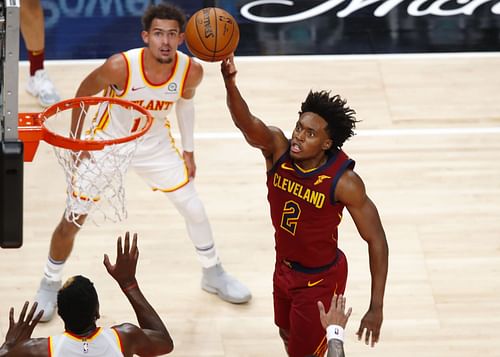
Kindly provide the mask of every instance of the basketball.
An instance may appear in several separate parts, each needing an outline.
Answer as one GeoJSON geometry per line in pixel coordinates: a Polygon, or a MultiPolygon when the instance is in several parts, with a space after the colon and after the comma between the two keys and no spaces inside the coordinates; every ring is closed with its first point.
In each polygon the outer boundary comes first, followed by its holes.
{"type": "Polygon", "coordinates": [[[227,57],[236,50],[239,40],[239,27],[235,20],[229,13],[222,9],[214,7],[210,7],[201,9],[191,16],[186,26],[185,35],[186,44],[190,52],[196,57],[202,60],[210,62],[214,62],[222,60],[227,57]]]}

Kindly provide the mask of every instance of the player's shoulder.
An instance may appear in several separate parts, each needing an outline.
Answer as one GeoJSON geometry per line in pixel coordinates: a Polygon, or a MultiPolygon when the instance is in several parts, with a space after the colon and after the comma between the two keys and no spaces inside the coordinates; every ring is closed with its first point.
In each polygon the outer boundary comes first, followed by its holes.
{"type": "Polygon", "coordinates": [[[365,195],[365,187],[364,183],[362,179],[355,171],[351,169],[346,169],[341,175],[338,181],[335,191],[336,199],[346,204],[350,201],[354,200],[358,197],[361,197],[365,195]]]}
{"type": "Polygon", "coordinates": [[[203,76],[203,67],[201,63],[196,59],[194,57],[188,56],[190,62],[190,66],[188,75],[199,76],[203,76]]]}
{"type": "Polygon", "coordinates": [[[103,65],[103,67],[106,67],[107,69],[116,70],[125,70],[127,66],[127,61],[123,51],[112,55],[107,59],[103,65]]]}
{"type": "Polygon", "coordinates": [[[9,352],[8,356],[17,357],[17,356],[28,357],[43,357],[48,356],[48,351],[47,347],[48,343],[48,338],[33,338],[25,341],[17,345],[14,349],[9,352]]]}

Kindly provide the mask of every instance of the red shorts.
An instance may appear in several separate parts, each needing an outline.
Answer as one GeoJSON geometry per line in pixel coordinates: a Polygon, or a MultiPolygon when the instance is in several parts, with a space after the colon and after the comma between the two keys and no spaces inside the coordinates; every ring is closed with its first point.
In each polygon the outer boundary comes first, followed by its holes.
{"type": "Polygon", "coordinates": [[[311,274],[294,270],[281,261],[276,263],[273,279],[274,312],[275,324],[288,335],[288,353],[289,357],[323,356],[327,348],[325,329],[321,326],[317,301],[322,301],[328,311],[334,293],[343,294],[345,289],[347,277],[347,260],[342,251],[339,250],[335,264],[323,272],[311,274]]]}

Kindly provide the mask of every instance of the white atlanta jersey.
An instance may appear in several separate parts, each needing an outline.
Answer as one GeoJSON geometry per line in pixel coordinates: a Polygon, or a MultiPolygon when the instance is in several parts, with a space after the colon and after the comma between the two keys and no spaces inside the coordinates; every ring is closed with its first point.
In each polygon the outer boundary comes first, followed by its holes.
{"type": "MultiPolygon", "coordinates": [[[[172,136],[168,115],[172,110],[174,104],[182,95],[187,76],[191,63],[191,57],[179,51],[176,52],[173,68],[168,78],[163,83],[153,83],[147,76],[144,66],[144,48],[137,48],[122,53],[127,65],[127,79],[125,87],[120,91],[112,85],[105,90],[104,96],[119,98],[136,103],[146,109],[153,115],[154,119],[152,126],[143,136],[130,165],[153,189],[168,192],[173,191],[183,186],[189,181],[185,164],[172,136]]],[[[109,110],[111,115],[107,115],[105,111],[97,117],[96,134],[114,137],[123,137],[134,131],[137,126],[133,119],[123,113],[124,108],[112,104],[109,110]]]]}
{"type": "Polygon", "coordinates": [[[65,332],[61,335],[49,337],[49,357],[79,357],[83,356],[94,357],[123,357],[122,346],[119,336],[115,329],[111,328],[103,328],[99,327],[92,335],[85,338],[79,337],[68,332],[65,332]]]}

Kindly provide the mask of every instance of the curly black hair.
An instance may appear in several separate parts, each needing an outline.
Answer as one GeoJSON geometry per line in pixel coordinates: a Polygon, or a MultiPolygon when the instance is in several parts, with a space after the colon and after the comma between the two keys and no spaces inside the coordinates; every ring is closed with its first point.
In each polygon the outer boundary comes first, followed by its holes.
{"type": "Polygon", "coordinates": [[[78,275],[68,279],[62,288],[58,292],[57,300],[58,314],[64,320],[66,330],[76,334],[81,334],[88,331],[89,328],[93,326],[98,316],[98,309],[99,305],[97,292],[92,282],[88,278],[78,275]]]}
{"type": "Polygon", "coordinates": [[[152,23],[154,19],[175,20],[179,23],[180,32],[184,32],[184,27],[186,23],[186,17],[184,12],[178,7],[172,4],[166,3],[161,3],[156,5],[150,5],[145,11],[142,17],[142,25],[144,31],[149,31],[152,23]]]}
{"type": "Polygon", "coordinates": [[[327,131],[333,143],[332,150],[336,150],[342,147],[342,146],[346,140],[355,135],[353,130],[359,121],[354,117],[355,111],[346,105],[347,102],[338,95],[331,95],[331,92],[323,90],[318,92],[314,92],[311,90],[306,99],[301,105],[300,115],[306,112],[312,112],[322,117],[327,123],[327,131]]]}

